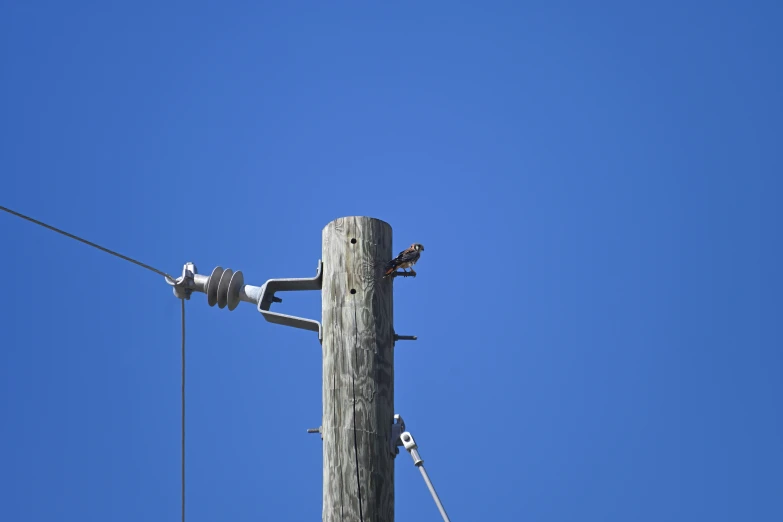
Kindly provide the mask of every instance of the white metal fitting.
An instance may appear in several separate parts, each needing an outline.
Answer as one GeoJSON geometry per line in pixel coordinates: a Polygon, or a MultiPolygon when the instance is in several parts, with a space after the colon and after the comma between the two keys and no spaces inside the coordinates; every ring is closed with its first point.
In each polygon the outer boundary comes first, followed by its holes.
{"type": "Polygon", "coordinates": [[[401,439],[406,450],[410,451],[412,449],[417,449],[418,447],[410,432],[405,431],[401,435],[401,439]]]}
{"type": "Polygon", "coordinates": [[[187,262],[183,268],[182,275],[174,281],[172,283],[167,277],[166,281],[173,287],[172,290],[176,298],[189,300],[193,290],[193,284],[194,276],[197,272],[195,264],[191,262],[187,262]]]}
{"type": "Polygon", "coordinates": [[[397,446],[402,445],[401,439],[401,435],[405,430],[405,424],[403,419],[400,414],[394,414],[394,421],[395,421],[392,425],[392,432],[390,442],[390,450],[392,455],[396,456],[399,452],[397,446]]]}
{"type": "Polygon", "coordinates": [[[420,466],[423,462],[417,450],[418,447],[410,432],[404,431],[400,437],[402,442],[405,448],[411,455],[413,459],[416,466],[420,466]]]}

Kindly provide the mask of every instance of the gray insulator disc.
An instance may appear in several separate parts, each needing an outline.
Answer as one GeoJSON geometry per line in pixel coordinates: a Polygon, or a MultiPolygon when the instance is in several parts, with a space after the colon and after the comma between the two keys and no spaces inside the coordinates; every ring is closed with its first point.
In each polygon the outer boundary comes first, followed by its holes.
{"type": "Polygon", "coordinates": [[[207,294],[208,302],[209,306],[214,306],[217,302],[218,290],[219,282],[224,271],[223,267],[217,266],[213,271],[210,276],[207,286],[207,294]]]}
{"type": "Polygon", "coordinates": [[[239,295],[244,283],[243,273],[240,271],[236,271],[231,278],[228,288],[227,299],[228,308],[231,312],[237,307],[240,301],[239,295]]]}
{"type": "Polygon", "coordinates": [[[227,303],[227,297],[230,280],[233,274],[233,270],[229,268],[224,271],[222,275],[218,286],[217,297],[217,303],[220,309],[225,307],[227,303]]]}

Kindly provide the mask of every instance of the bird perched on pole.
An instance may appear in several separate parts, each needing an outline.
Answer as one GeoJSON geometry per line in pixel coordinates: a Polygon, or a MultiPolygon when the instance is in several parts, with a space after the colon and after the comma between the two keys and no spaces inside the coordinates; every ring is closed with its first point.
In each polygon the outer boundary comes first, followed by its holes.
{"type": "Polygon", "coordinates": [[[386,265],[384,278],[394,273],[398,268],[402,268],[405,273],[405,268],[410,268],[411,275],[416,276],[416,272],[412,268],[415,263],[419,260],[421,254],[424,250],[423,244],[415,243],[401,252],[386,265]]]}

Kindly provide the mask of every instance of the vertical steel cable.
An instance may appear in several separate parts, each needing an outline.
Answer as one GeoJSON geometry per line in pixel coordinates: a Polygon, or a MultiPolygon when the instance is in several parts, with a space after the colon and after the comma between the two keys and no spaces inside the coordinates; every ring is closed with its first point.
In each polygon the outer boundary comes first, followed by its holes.
{"type": "MultiPolygon", "coordinates": [[[[181,309],[181,369],[182,373],[181,378],[181,496],[182,501],[181,514],[182,522],[185,522],[185,300],[182,298],[181,309]]],[[[166,278],[168,282],[173,282],[174,278],[168,274],[151,266],[82,238],[0,205],[0,210],[8,213],[73,239],[151,271],[166,278]]]]}
{"type": "Polygon", "coordinates": [[[182,322],[181,336],[182,340],[181,349],[181,435],[181,501],[182,499],[181,514],[182,522],[185,522],[185,375],[186,377],[185,368],[185,300],[181,298],[181,312],[182,322]]]}

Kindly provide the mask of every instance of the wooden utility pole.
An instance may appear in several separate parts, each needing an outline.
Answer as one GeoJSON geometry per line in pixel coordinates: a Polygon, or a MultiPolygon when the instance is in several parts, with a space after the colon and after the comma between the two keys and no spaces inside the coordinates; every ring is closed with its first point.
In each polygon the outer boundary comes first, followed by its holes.
{"type": "Polygon", "coordinates": [[[333,220],[323,230],[322,334],[323,370],[323,522],[394,522],[394,456],[390,449],[392,425],[394,421],[393,308],[392,278],[383,279],[383,267],[392,257],[392,230],[390,224],[368,217],[347,217],[333,220]]]}

